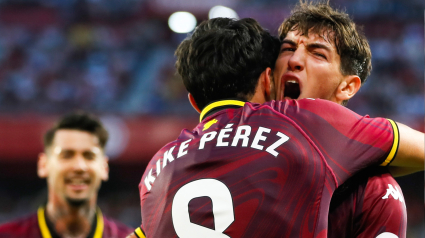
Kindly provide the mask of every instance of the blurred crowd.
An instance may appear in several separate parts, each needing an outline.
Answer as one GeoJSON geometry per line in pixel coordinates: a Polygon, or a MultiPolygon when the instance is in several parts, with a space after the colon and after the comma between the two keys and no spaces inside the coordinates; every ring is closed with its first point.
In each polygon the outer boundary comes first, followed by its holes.
{"type": "MultiPolygon", "coordinates": [[[[0,0],[0,113],[5,114],[60,114],[76,109],[82,109],[101,114],[115,114],[125,116],[152,115],[197,115],[187,101],[187,93],[174,68],[174,50],[187,34],[172,33],[167,24],[168,15],[157,13],[150,8],[147,0],[0,0]]],[[[424,0],[356,0],[331,0],[331,5],[345,9],[364,30],[372,49],[373,67],[372,73],[358,94],[348,103],[348,107],[360,114],[388,117],[404,123],[418,130],[424,131],[424,40],[423,11],[425,4],[424,0]]],[[[266,28],[275,33],[280,23],[289,13],[291,8],[298,1],[258,0],[241,0],[236,2],[234,8],[240,17],[254,17],[266,28]]],[[[140,219],[137,197],[130,207],[116,211],[113,203],[102,200],[100,204],[106,212],[116,213],[118,217],[125,217],[128,224],[136,226],[140,219]]],[[[409,225],[418,226],[409,230],[415,232],[412,237],[425,237],[423,224],[417,221],[409,221],[409,225]]],[[[0,214],[0,223],[12,215],[17,217],[24,209],[7,214],[0,214]]],[[[127,195],[106,195],[112,197],[110,201],[123,200],[127,195]]],[[[208,17],[206,12],[196,14],[199,22],[208,17]]],[[[11,207],[25,207],[26,202],[8,201],[18,205],[11,207]]],[[[417,209],[423,212],[423,208],[409,207],[408,213],[414,214],[417,209]]],[[[424,219],[419,213],[417,220],[424,219]]]]}
{"type": "MultiPolygon", "coordinates": [[[[186,92],[179,78],[175,73],[173,51],[186,35],[173,33],[168,29],[167,16],[156,14],[149,10],[147,1],[128,0],[124,1],[113,1],[91,0],[83,1],[23,0],[21,1],[2,1],[2,18],[7,20],[0,24],[0,111],[14,113],[27,112],[58,114],[74,109],[85,109],[101,113],[138,114],[185,114],[192,111],[186,100],[186,92]],[[25,9],[22,5],[32,5],[33,13],[39,10],[46,20],[33,25],[34,20],[30,17],[17,23],[7,17],[25,9]]],[[[419,129],[423,124],[424,109],[423,90],[424,59],[423,48],[424,37],[422,1],[339,1],[332,1],[334,5],[345,8],[357,23],[364,26],[364,30],[370,42],[373,55],[373,72],[358,95],[349,103],[350,107],[359,113],[391,117],[405,122],[419,129]]],[[[254,17],[270,30],[275,31],[280,23],[289,12],[294,1],[239,1],[235,9],[241,17],[254,17]]]]}

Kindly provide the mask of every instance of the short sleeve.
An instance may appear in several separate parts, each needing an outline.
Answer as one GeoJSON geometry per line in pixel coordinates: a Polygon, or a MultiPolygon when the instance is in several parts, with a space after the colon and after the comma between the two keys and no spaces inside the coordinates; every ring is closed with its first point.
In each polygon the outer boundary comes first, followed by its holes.
{"type": "Polygon", "coordinates": [[[307,134],[322,154],[340,184],[355,173],[364,168],[375,165],[388,165],[394,158],[397,152],[399,139],[397,126],[393,121],[383,118],[371,118],[368,116],[361,116],[354,112],[338,104],[326,100],[316,99],[303,99],[299,100],[295,100],[275,101],[270,104],[274,109],[285,115],[289,118],[307,134]]]}

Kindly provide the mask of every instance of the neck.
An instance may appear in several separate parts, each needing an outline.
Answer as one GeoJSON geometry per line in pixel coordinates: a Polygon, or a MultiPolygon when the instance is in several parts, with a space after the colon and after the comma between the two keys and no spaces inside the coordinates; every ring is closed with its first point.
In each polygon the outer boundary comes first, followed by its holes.
{"type": "Polygon", "coordinates": [[[47,217],[52,223],[57,234],[63,237],[76,238],[82,237],[86,237],[90,232],[96,211],[96,200],[92,201],[88,201],[79,206],[74,206],[70,204],[66,201],[59,202],[58,200],[54,201],[49,201],[46,208],[47,217]]]}

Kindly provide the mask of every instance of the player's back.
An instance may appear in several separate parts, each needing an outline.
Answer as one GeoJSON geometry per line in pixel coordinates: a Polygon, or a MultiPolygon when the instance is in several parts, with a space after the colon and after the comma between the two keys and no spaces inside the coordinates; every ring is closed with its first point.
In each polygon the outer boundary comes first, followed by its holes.
{"type": "Polygon", "coordinates": [[[291,118],[273,109],[273,103],[262,105],[247,103],[243,108],[232,108],[229,104],[225,110],[214,111],[214,107],[207,116],[193,131],[183,130],[178,139],[162,148],[153,158],[148,166],[140,184],[142,215],[142,227],[148,237],[317,237],[326,237],[326,222],[331,194],[337,185],[337,181],[320,150],[303,128],[291,118]]]}

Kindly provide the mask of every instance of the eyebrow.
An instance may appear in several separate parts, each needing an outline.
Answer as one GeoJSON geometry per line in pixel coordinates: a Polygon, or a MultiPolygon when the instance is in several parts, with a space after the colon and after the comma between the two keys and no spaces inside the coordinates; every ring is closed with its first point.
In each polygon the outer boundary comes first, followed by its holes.
{"type": "Polygon", "coordinates": [[[281,46],[282,45],[286,43],[291,45],[292,46],[296,46],[296,43],[294,41],[286,39],[285,39],[281,42],[281,46]]]}
{"type": "Polygon", "coordinates": [[[318,48],[326,50],[329,52],[331,52],[331,48],[324,44],[318,43],[311,43],[306,46],[309,48],[314,48],[312,49],[318,48]]]}
{"type": "MultiPolygon", "coordinates": [[[[332,51],[331,48],[324,44],[318,43],[309,43],[308,45],[307,43],[307,48],[314,48],[312,49],[317,48],[324,49],[330,52],[332,51]]],[[[288,39],[286,39],[282,41],[281,45],[285,44],[286,43],[291,45],[292,46],[296,46],[296,42],[293,41],[288,39]]]]}

